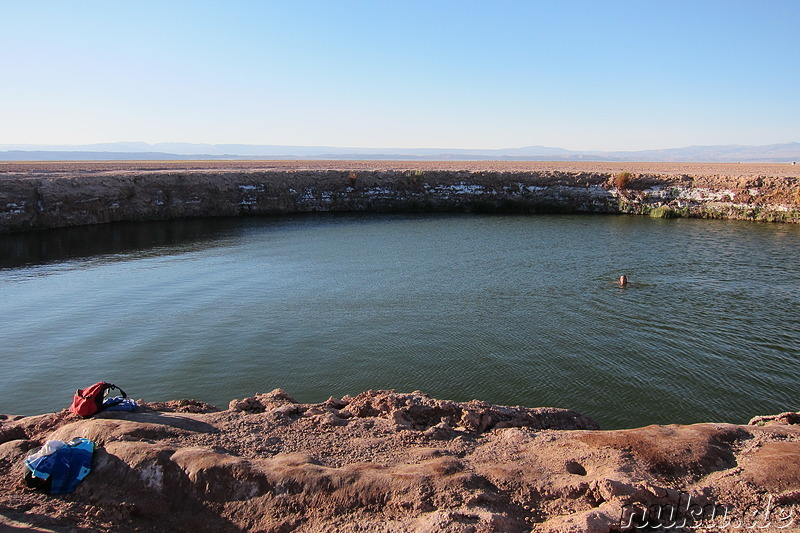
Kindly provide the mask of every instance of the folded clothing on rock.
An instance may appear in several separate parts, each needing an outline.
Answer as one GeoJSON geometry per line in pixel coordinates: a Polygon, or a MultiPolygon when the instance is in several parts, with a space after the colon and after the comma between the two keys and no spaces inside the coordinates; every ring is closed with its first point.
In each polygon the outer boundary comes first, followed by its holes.
{"type": "Polygon", "coordinates": [[[124,411],[133,412],[138,409],[138,403],[134,400],[130,398],[119,396],[106,398],[103,402],[103,411],[124,411]]]}
{"type": "Polygon", "coordinates": [[[52,440],[45,443],[40,450],[25,459],[26,473],[26,483],[29,487],[41,489],[52,494],[60,494],[70,492],[91,472],[91,463],[95,445],[92,441],[84,438],[75,438],[68,442],[52,440]]]}

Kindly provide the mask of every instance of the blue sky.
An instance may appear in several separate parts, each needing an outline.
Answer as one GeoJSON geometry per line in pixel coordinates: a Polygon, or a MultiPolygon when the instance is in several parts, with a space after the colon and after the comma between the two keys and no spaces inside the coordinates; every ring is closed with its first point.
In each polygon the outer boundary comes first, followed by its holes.
{"type": "Polygon", "coordinates": [[[371,147],[499,148],[541,145],[580,150],[629,150],[715,144],[765,144],[800,141],[800,1],[495,1],[217,1],[0,1],[0,60],[0,144],[76,144],[122,141],[231,143],[371,147]]]}

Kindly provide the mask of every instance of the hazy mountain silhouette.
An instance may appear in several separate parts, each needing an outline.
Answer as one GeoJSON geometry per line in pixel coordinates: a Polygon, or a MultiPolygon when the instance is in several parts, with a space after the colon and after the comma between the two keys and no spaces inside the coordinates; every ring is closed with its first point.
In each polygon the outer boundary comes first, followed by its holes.
{"type": "Polygon", "coordinates": [[[783,162],[800,161],[800,143],[796,142],[758,146],[735,145],[695,146],[654,150],[628,151],[574,151],[556,147],[534,146],[500,149],[394,148],[372,148],[232,144],[161,143],[151,144],[140,142],[117,142],[80,145],[0,145],[0,160],[117,160],[121,159],[146,160],[192,159],[197,160],[244,159],[356,159],[389,160],[558,160],[669,162],[783,162]]]}

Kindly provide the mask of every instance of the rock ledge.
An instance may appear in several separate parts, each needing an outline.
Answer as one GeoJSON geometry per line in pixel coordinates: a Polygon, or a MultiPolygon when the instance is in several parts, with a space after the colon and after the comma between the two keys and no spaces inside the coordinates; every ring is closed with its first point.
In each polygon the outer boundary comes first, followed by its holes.
{"type": "Polygon", "coordinates": [[[750,425],[708,424],[658,426],[602,432],[591,419],[565,409],[496,406],[477,401],[460,403],[432,398],[420,392],[371,391],[315,404],[300,404],[279,389],[232,402],[225,411],[194,400],[144,404],[138,413],[108,412],[84,421],[66,411],[30,417],[0,416],[0,524],[11,530],[29,527],[42,531],[197,531],[435,531],[458,532],[501,531],[626,531],[643,525],[682,530],[665,522],[669,508],[685,527],[728,527],[753,525],[767,530],[799,525],[800,505],[800,412],[754,418],[750,425]],[[31,491],[22,484],[22,458],[48,439],[67,440],[84,436],[98,443],[92,472],[72,494],[57,497],[31,491]]]}

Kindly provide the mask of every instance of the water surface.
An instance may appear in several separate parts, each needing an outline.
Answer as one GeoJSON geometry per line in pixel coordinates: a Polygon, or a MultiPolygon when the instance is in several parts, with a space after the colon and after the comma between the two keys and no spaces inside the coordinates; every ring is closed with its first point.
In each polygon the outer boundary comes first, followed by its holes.
{"type": "Polygon", "coordinates": [[[499,404],[569,407],[595,418],[605,428],[702,421],[745,422],[752,416],[800,409],[800,390],[795,371],[800,353],[800,227],[787,225],[615,216],[330,215],[121,224],[2,236],[0,267],[0,413],[36,414],[67,407],[74,389],[101,380],[114,381],[135,397],[153,401],[190,397],[225,407],[230,400],[281,387],[301,401],[313,402],[372,389],[422,390],[436,397],[463,401],[475,398],[499,404]],[[613,282],[624,272],[632,282],[624,290],[613,282]]]}

